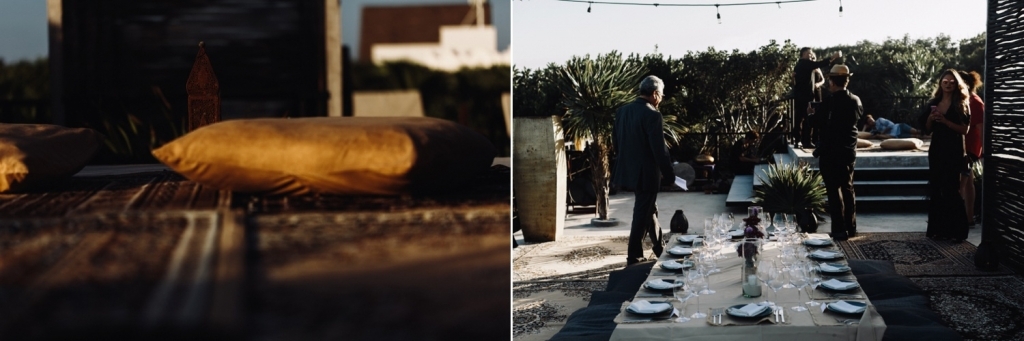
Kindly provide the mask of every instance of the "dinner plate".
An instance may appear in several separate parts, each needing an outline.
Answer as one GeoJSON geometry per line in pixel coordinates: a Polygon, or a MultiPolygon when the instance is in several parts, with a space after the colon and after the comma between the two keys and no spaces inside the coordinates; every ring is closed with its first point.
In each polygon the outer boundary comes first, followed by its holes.
{"type": "Polygon", "coordinates": [[[644,287],[650,290],[661,291],[670,291],[683,285],[683,283],[670,279],[655,279],[644,283],[644,287]],[[673,283],[668,286],[664,286],[664,287],[656,285],[652,287],[650,282],[653,282],[656,281],[668,283],[673,283]]]}
{"type": "Polygon", "coordinates": [[[819,271],[826,273],[844,273],[850,271],[851,269],[850,267],[844,264],[840,263],[823,263],[832,267],[824,267],[823,265],[819,265],[819,271]]]}
{"type": "Polygon", "coordinates": [[[856,282],[849,282],[832,279],[831,280],[823,281],[818,286],[828,289],[838,291],[845,291],[854,289],[859,288],[859,284],[856,282]],[[844,282],[846,284],[840,284],[844,282]]]}
{"type": "Polygon", "coordinates": [[[692,248],[685,248],[676,246],[666,250],[669,254],[676,256],[684,256],[691,255],[692,253],[692,248]]]}
{"type": "Polygon", "coordinates": [[[839,301],[835,302],[829,303],[826,306],[827,309],[834,312],[844,314],[859,315],[863,313],[866,309],[866,303],[862,302],[852,301],[839,301]],[[853,312],[848,310],[853,309],[853,312]]]}
{"type": "Polygon", "coordinates": [[[676,271],[680,271],[680,270],[693,267],[693,262],[686,260],[681,261],[671,260],[666,260],[668,261],[661,262],[660,266],[665,270],[676,271]]]}
{"type": "Polygon", "coordinates": [[[677,237],[677,240],[681,243],[688,244],[692,244],[694,241],[698,236],[696,235],[681,235],[677,237]]]}
{"type": "Polygon", "coordinates": [[[670,303],[666,302],[649,302],[656,310],[652,312],[641,312],[634,309],[634,304],[627,305],[626,311],[633,314],[649,316],[652,315],[658,315],[666,313],[671,311],[673,307],[670,303]]]}
{"type": "Polygon", "coordinates": [[[839,259],[845,256],[840,252],[836,251],[824,250],[818,250],[808,254],[808,257],[817,259],[828,260],[839,259]]]}
{"type": "Polygon", "coordinates": [[[767,316],[772,313],[772,309],[767,305],[763,305],[763,309],[759,312],[754,315],[750,316],[739,313],[739,310],[747,304],[740,304],[729,307],[726,311],[728,315],[739,318],[762,318],[767,316]]]}
{"type": "Polygon", "coordinates": [[[743,237],[745,233],[744,230],[730,230],[727,234],[733,238],[738,238],[743,237]]]}

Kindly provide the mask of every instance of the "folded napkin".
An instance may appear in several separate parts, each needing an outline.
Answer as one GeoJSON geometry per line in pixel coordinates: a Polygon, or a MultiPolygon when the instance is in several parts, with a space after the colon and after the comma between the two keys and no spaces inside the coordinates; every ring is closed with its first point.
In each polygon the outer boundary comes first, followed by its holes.
{"type": "Polygon", "coordinates": [[[676,246],[667,250],[670,254],[679,255],[687,255],[692,254],[692,248],[686,247],[676,246]]]}
{"type": "Polygon", "coordinates": [[[835,279],[830,279],[823,282],[822,281],[821,286],[832,289],[837,290],[845,290],[855,288],[859,285],[855,282],[847,282],[835,279]]]}
{"type": "Polygon", "coordinates": [[[761,313],[766,309],[768,309],[768,305],[764,305],[752,303],[744,306],[738,309],[730,307],[728,311],[730,315],[745,317],[750,317],[755,316],[761,313]]]}
{"type": "Polygon", "coordinates": [[[655,279],[647,282],[647,287],[654,289],[669,289],[677,287],[682,285],[676,283],[672,280],[659,279],[655,279]]]}
{"type": "Polygon", "coordinates": [[[861,302],[848,302],[843,300],[835,302],[829,304],[830,309],[844,313],[860,313],[866,311],[866,305],[861,302]]]}
{"type": "Polygon", "coordinates": [[[818,246],[829,245],[832,243],[831,240],[827,239],[810,238],[805,240],[805,244],[810,245],[814,245],[818,246]]]}
{"type": "Polygon", "coordinates": [[[830,240],[831,238],[828,234],[820,233],[810,233],[806,235],[807,240],[808,239],[825,239],[830,240]]]}
{"type": "Polygon", "coordinates": [[[684,243],[690,243],[694,241],[697,237],[696,235],[682,235],[677,237],[677,240],[684,243]]]}
{"type": "Polygon", "coordinates": [[[849,267],[845,266],[839,266],[828,263],[823,263],[819,265],[819,269],[824,272],[840,272],[849,270],[849,267]]]}
{"type": "Polygon", "coordinates": [[[840,255],[840,253],[835,251],[821,250],[812,251],[809,255],[813,257],[820,258],[828,259],[835,258],[840,255]]]}
{"type": "Polygon", "coordinates": [[[646,314],[653,314],[666,311],[672,308],[671,304],[664,302],[660,302],[652,303],[645,300],[640,300],[631,303],[627,308],[629,311],[637,313],[646,314]]]}

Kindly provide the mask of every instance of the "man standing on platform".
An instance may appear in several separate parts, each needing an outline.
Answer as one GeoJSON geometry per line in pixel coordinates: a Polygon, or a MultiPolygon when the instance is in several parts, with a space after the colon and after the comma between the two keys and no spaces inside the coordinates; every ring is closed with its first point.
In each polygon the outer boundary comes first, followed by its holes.
{"type": "Polygon", "coordinates": [[[656,256],[660,257],[663,247],[661,229],[657,219],[656,199],[660,186],[673,184],[674,175],[663,133],[663,118],[657,107],[663,99],[664,82],[656,76],[648,76],[641,81],[639,88],[639,98],[617,110],[612,135],[614,145],[617,156],[612,182],[621,188],[634,191],[635,199],[627,252],[627,266],[644,261],[642,243],[645,235],[649,234],[654,245],[653,250],[656,256]]]}
{"type": "Polygon", "coordinates": [[[823,80],[820,80],[814,75],[817,70],[820,78],[820,68],[829,66],[831,62],[842,56],[841,51],[834,52],[831,59],[818,61],[816,60],[816,56],[810,47],[803,47],[800,51],[800,58],[797,62],[794,68],[794,92],[795,104],[794,102],[795,115],[792,130],[793,140],[794,144],[799,143],[805,148],[815,148],[815,142],[818,134],[814,132],[811,125],[804,122],[807,115],[805,111],[809,104],[815,96],[815,90],[823,84],[823,80]],[[812,134],[816,135],[812,139],[812,134]]]}
{"type": "Polygon", "coordinates": [[[864,112],[860,98],[846,90],[852,74],[846,65],[834,65],[828,74],[829,82],[829,91],[833,94],[824,100],[817,108],[807,108],[808,122],[821,131],[820,143],[812,154],[819,159],[819,169],[825,183],[831,219],[831,237],[838,241],[846,240],[856,235],[856,210],[853,178],[858,130],[856,126],[864,112]]]}

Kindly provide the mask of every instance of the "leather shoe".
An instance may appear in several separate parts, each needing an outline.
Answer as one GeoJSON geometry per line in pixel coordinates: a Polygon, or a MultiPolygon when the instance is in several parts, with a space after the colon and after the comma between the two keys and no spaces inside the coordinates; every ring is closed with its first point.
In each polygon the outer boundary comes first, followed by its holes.
{"type": "Polygon", "coordinates": [[[628,258],[627,260],[627,264],[625,265],[629,266],[648,261],[648,259],[644,257],[639,257],[641,258],[628,258]]]}
{"type": "Polygon", "coordinates": [[[843,234],[831,233],[829,234],[832,239],[836,241],[844,241],[848,240],[849,236],[847,234],[843,234]]]}

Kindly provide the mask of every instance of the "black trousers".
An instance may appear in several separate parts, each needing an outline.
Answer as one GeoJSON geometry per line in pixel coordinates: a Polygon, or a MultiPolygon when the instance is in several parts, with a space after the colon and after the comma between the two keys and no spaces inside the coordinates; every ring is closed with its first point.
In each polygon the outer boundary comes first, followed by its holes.
{"type": "Polygon", "coordinates": [[[651,191],[635,190],[635,200],[627,251],[627,259],[635,261],[643,257],[643,239],[649,234],[654,246],[654,251],[659,254],[663,249],[661,228],[657,220],[657,209],[656,202],[658,190],[651,191]]]}
{"type": "Polygon", "coordinates": [[[928,221],[927,225],[926,236],[934,238],[946,238],[958,240],[965,240],[969,234],[964,200],[959,192],[960,174],[959,169],[953,167],[945,168],[940,166],[930,170],[929,184],[928,221]]]}
{"type": "Polygon", "coordinates": [[[796,98],[794,101],[795,114],[792,129],[793,144],[800,143],[805,146],[813,143],[817,143],[817,134],[812,125],[807,120],[807,110],[808,104],[813,100],[810,98],[796,98]]]}
{"type": "Polygon", "coordinates": [[[856,232],[856,206],[853,185],[854,162],[833,162],[823,158],[819,161],[819,169],[824,180],[829,203],[829,210],[831,218],[831,230],[834,235],[847,236],[856,232]]]}

